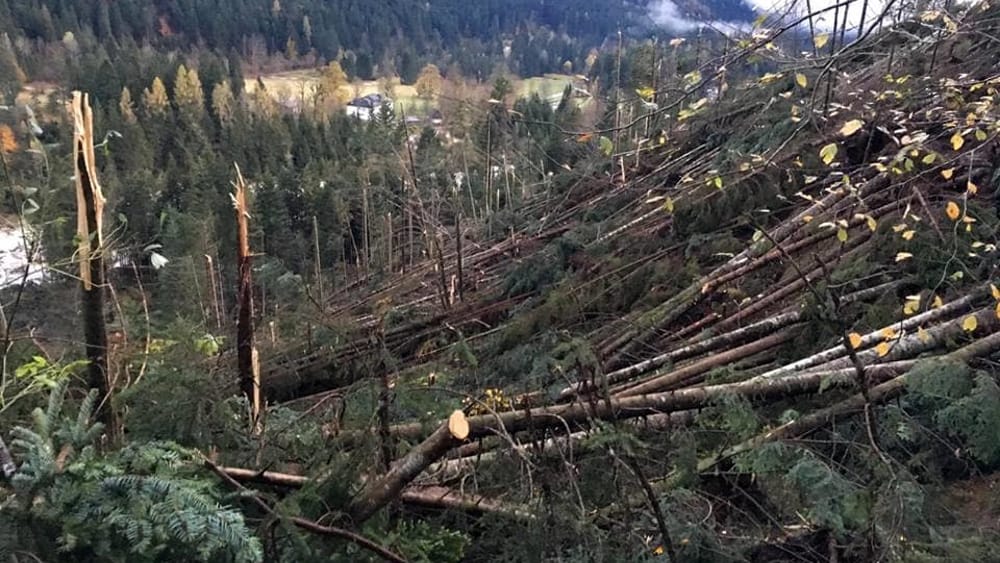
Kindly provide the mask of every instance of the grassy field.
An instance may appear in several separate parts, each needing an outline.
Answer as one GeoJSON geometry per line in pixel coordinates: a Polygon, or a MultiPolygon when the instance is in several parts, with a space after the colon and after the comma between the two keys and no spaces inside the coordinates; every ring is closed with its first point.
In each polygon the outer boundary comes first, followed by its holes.
{"type": "MultiPolygon", "coordinates": [[[[311,98],[319,81],[319,69],[308,69],[283,72],[260,76],[260,80],[268,91],[279,100],[311,98]]],[[[572,75],[548,74],[543,76],[514,80],[514,91],[518,97],[527,96],[537,92],[542,98],[560,95],[567,84],[575,80],[572,75]]],[[[418,115],[426,113],[433,108],[433,103],[418,97],[414,86],[398,84],[394,88],[393,97],[396,107],[409,114],[418,115]]],[[[359,96],[380,92],[381,88],[378,81],[358,81],[344,87],[343,91],[346,98],[352,99],[359,96]]],[[[256,79],[247,78],[246,91],[251,92],[258,88],[256,79]]]]}

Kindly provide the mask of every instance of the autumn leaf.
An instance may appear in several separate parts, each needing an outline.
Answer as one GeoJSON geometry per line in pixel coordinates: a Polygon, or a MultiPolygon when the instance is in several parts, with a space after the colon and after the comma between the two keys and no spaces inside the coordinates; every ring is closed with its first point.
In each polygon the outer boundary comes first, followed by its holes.
{"type": "Polygon", "coordinates": [[[919,309],[921,300],[919,295],[912,296],[908,296],[905,301],[903,311],[905,316],[909,316],[915,314],[919,309]]]}
{"type": "Polygon", "coordinates": [[[848,233],[845,229],[841,228],[839,228],[836,235],[838,240],[843,243],[847,241],[848,239],[848,233]]]}
{"type": "Polygon", "coordinates": [[[667,197],[663,205],[663,209],[668,213],[673,213],[675,206],[674,199],[667,197]]]}
{"type": "Polygon", "coordinates": [[[828,43],[829,39],[829,34],[821,34],[814,37],[814,44],[817,49],[821,49],[828,43]]]}
{"type": "Polygon", "coordinates": [[[936,159],[937,154],[933,153],[929,153],[926,155],[921,159],[922,163],[929,165],[933,163],[936,159]]]}
{"type": "Polygon", "coordinates": [[[911,240],[915,234],[915,230],[906,230],[901,235],[904,240],[911,240]]]}
{"type": "Polygon", "coordinates": [[[819,154],[822,160],[825,164],[829,165],[833,162],[837,155],[838,151],[838,146],[834,143],[830,143],[821,148],[819,154]]]}
{"type": "Polygon", "coordinates": [[[988,136],[985,130],[980,129],[976,129],[975,136],[978,141],[984,141],[986,140],[988,136]]]}
{"type": "Polygon", "coordinates": [[[951,179],[954,173],[954,169],[952,168],[947,168],[949,169],[945,169],[941,170],[941,174],[944,179],[951,179]]]}
{"type": "Polygon", "coordinates": [[[808,82],[807,78],[804,74],[798,73],[795,76],[795,80],[798,85],[803,88],[807,88],[808,82]]]}
{"type": "Polygon", "coordinates": [[[881,330],[880,334],[884,339],[888,340],[892,340],[897,338],[898,334],[896,330],[892,327],[886,327],[881,330]]]}
{"type": "Polygon", "coordinates": [[[942,299],[939,295],[935,295],[933,300],[932,301],[932,308],[938,308],[942,307],[944,303],[942,299]]]}
{"type": "Polygon", "coordinates": [[[851,136],[863,127],[864,123],[861,119],[855,119],[845,123],[840,130],[840,134],[845,137],[851,136]]]}
{"type": "Polygon", "coordinates": [[[904,261],[909,259],[913,257],[914,256],[910,253],[906,252],[899,252],[896,256],[895,261],[898,262],[904,261]]]}
{"type": "Polygon", "coordinates": [[[878,357],[884,357],[889,353],[890,349],[890,345],[886,342],[881,342],[875,347],[875,351],[878,357]]]}
{"type": "Polygon", "coordinates": [[[954,221],[958,220],[961,213],[959,206],[953,201],[949,201],[946,206],[946,214],[948,218],[954,221]]]}
{"type": "Polygon", "coordinates": [[[967,188],[966,186],[967,192],[971,195],[973,195],[977,194],[978,190],[978,186],[970,180],[968,181],[967,182],[967,188]]]}
{"type": "Polygon", "coordinates": [[[991,294],[994,299],[998,301],[1000,301],[1000,288],[997,288],[997,286],[993,284],[990,284],[991,294]]]}
{"type": "Polygon", "coordinates": [[[1000,319],[1000,302],[998,302],[995,309],[995,314],[998,319],[1000,319]]]}
{"type": "Polygon", "coordinates": [[[9,126],[0,124],[0,153],[9,154],[17,150],[18,146],[16,139],[12,130],[9,126]]]}
{"type": "Polygon", "coordinates": [[[963,137],[959,131],[953,134],[950,140],[951,145],[953,150],[957,151],[961,149],[965,142],[963,137]]]}
{"type": "Polygon", "coordinates": [[[877,221],[872,217],[867,215],[866,219],[866,223],[869,229],[874,233],[877,229],[877,221]]]}
{"type": "Polygon", "coordinates": [[[855,332],[853,332],[848,335],[848,339],[852,349],[858,349],[862,344],[862,339],[861,335],[855,332]]]}
{"type": "Polygon", "coordinates": [[[975,331],[978,326],[978,322],[976,316],[970,315],[963,320],[962,325],[963,330],[970,333],[975,331]]]}

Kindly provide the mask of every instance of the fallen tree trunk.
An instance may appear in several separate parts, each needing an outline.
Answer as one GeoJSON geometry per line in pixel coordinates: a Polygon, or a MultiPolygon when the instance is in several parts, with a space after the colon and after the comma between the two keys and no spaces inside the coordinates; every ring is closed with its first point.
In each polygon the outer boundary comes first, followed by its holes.
{"type": "MultiPolygon", "coordinates": [[[[549,452],[554,450],[563,451],[569,447],[572,460],[572,452],[580,451],[583,441],[593,435],[592,431],[588,430],[546,438],[542,440],[522,444],[510,449],[497,448],[483,452],[478,451],[471,454],[440,461],[429,466],[424,475],[430,480],[441,482],[456,478],[466,470],[475,470],[485,464],[494,461],[502,454],[535,454],[549,452]]],[[[629,425],[636,430],[657,431],[669,431],[678,427],[687,425],[694,421],[698,411],[691,410],[671,413],[665,413],[628,421],[629,425]]]]}
{"type": "MultiPolygon", "coordinates": [[[[663,393],[619,398],[598,401],[593,404],[575,403],[470,417],[466,419],[469,429],[467,439],[474,439],[491,435],[588,424],[594,420],[618,420],[706,407],[728,394],[739,394],[751,400],[775,399],[814,392],[822,388],[853,386],[856,374],[849,369],[835,374],[818,373],[685,389],[663,393]]],[[[348,511],[356,524],[365,521],[386,504],[398,496],[406,485],[447,452],[463,442],[452,435],[446,420],[431,435],[394,463],[389,472],[380,478],[369,481],[353,500],[348,511]]]]}
{"type": "MultiPolygon", "coordinates": [[[[804,436],[829,424],[839,418],[856,414],[864,411],[866,403],[862,394],[858,393],[842,401],[823,409],[800,417],[728,449],[719,455],[700,461],[698,467],[700,471],[706,471],[721,461],[754,448],[764,443],[804,436]]],[[[866,374],[870,374],[872,369],[880,369],[895,370],[897,365],[909,364],[904,373],[890,380],[870,388],[868,392],[870,404],[879,404],[893,399],[903,394],[912,368],[917,362],[897,362],[866,368],[866,374]]],[[[976,341],[949,354],[943,355],[941,359],[964,362],[1000,351],[1000,331],[976,341]]]]}
{"type": "MultiPolygon", "coordinates": [[[[797,323],[801,317],[800,312],[790,312],[760,321],[744,328],[693,343],[655,357],[609,373],[604,378],[608,385],[618,384],[668,364],[697,356],[722,347],[745,342],[797,323]]],[[[582,382],[562,390],[559,395],[558,400],[568,399],[578,394],[592,391],[595,387],[589,382],[582,382]]]]}
{"type": "MultiPolygon", "coordinates": [[[[971,309],[973,303],[983,293],[981,289],[964,297],[951,302],[943,306],[902,320],[887,327],[874,331],[862,336],[861,343],[858,347],[859,350],[870,347],[884,340],[882,330],[893,329],[902,332],[912,330],[926,323],[949,318],[971,309]]],[[[822,365],[830,361],[841,358],[847,355],[847,351],[841,343],[823,351],[766,373],[758,376],[762,378],[781,376],[800,371],[804,369],[822,365]]]]}
{"type": "MultiPolygon", "coordinates": [[[[422,485],[405,489],[399,497],[403,503],[414,506],[434,509],[503,514],[525,519],[533,519],[534,515],[524,507],[516,506],[482,496],[458,492],[446,487],[438,486],[422,485]]],[[[244,468],[218,466],[218,470],[240,483],[253,483],[282,488],[299,489],[312,482],[311,478],[300,475],[269,471],[260,471],[244,468]]]]}
{"type": "Polygon", "coordinates": [[[770,349],[790,340],[795,336],[794,331],[785,330],[775,334],[725,352],[710,356],[678,369],[633,385],[612,390],[612,397],[632,397],[683,385],[691,382],[710,370],[770,349]]]}

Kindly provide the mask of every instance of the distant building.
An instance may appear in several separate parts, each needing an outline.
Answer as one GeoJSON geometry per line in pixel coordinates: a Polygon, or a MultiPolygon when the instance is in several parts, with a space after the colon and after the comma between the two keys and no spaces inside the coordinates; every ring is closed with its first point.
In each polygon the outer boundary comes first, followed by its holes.
{"type": "Polygon", "coordinates": [[[383,105],[385,105],[392,109],[393,103],[391,99],[381,94],[375,93],[356,98],[347,104],[345,113],[349,116],[356,117],[364,121],[369,121],[378,113],[383,105]]]}

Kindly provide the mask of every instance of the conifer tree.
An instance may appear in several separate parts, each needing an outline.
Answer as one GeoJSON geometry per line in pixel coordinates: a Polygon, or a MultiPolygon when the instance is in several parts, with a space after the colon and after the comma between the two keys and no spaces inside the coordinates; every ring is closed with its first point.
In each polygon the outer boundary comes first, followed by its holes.
{"type": "Polygon", "coordinates": [[[118,106],[120,114],[126,123],[130,124],[134,124],[138,121],[134,111],[135,105],[132,99],[131,93],[127,86],[123,87],[118,106]]]}
{"type": "Polygon", "coordinates": [[[154,79],[150,88],[144,90],[142,98],[144,109],[148,114],[153,115],[162,116],[166,114],[169,108],[169,99],[163,82],[161,78],[157,76],[154,79]]]}
{"type": "Polygon", "coordinates": [[[236,101],[229,81],[225,80],[216,84],[212,91],[211,100],[213,112],[219,121],[223,126],[227,125],[232,121],[236,101]]]}
{"type": "Polygon", "coordinates": [[[196,69],[188,70],[184,65],[180,65],[178,69],[174,89],[174,100],[181,115],[187,118],[197,118],[204,108],[204,96],[201,83],[196,69]]]}
{"type": "Polygon", "coordinates": [[[5,32],[0,38],[0,102],[12,102],[22,85],[27,79],[26,75],[20,67],[10,39],[5,32]]]}

